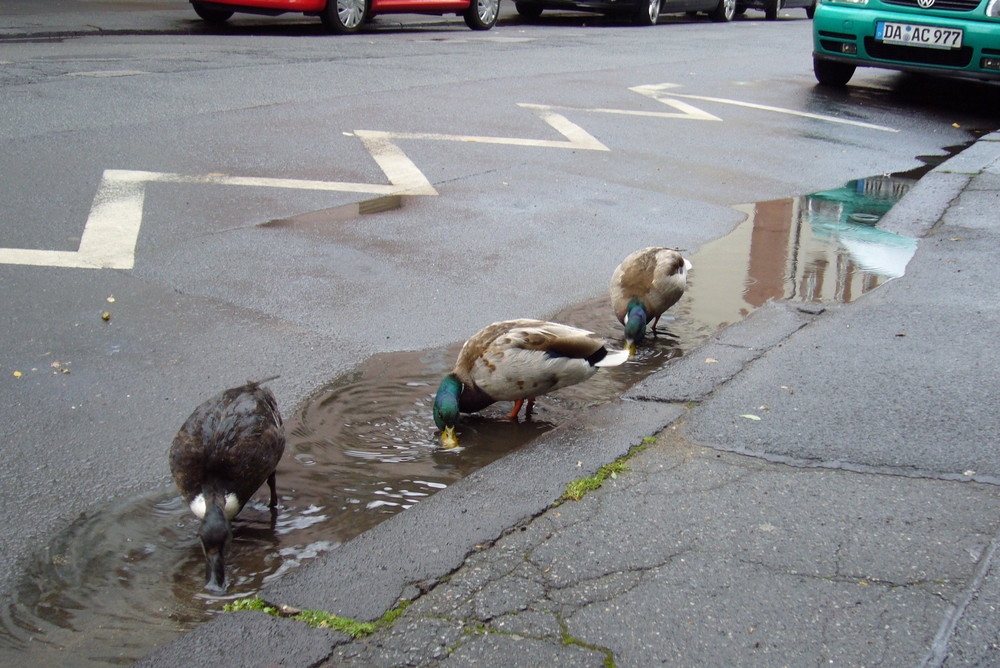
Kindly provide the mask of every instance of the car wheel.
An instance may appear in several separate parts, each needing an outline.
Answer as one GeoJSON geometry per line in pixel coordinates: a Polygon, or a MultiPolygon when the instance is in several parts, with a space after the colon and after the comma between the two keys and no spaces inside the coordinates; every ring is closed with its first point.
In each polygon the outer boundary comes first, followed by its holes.
{"type": "Polygon", "coordinates": [[[656,25],[659,17],[661,0],[638,0],[633,16],[633,22],[635,25],[646,26],[656,25]]]}
{"type": "Polygon", "coordinates": [[[736,11],[736,0],[719,0],[719,4],[709,13],[710,20],[717,22],[728,22],[732,20],[736,11]]]}
{"type": "Polygon", "coordinates": [[[535,2],[521,1],[517,1],[515,4],[515,9],[520,16],[527,19],[535,19],[539,17],[543,10],[541,4],[535,2]]]}
{"type": "Polygon", "coordinates": [[[205,6],[203,3],[195,2],[192,5],[195,12],[201,19],[210,24],[217,25],[221,24],[228,20],[234,13],[233,11],[216,9],[205,6]]]}
{"type": "Polygon", "coordinates": [[[470,5],[467,9],[464,15],[465,22],[470,29],[477,30],[489,30],[496,24],[497,20],[500,0],[471,0],[470,5]]]}
{"type": "Polygon", "coordinates": [[[814,18],[815,13],[816,9],[816,4],[815,0],[809,6],[805,7],[807,18],[811,19],[814,18]]]}
{"type": "Polygon", "coordinates": [[[813,56],[813,67],[815,76],[818,82],[823,85],[833,87],[844,87],[849,81],[853,75],[856,69],[856,65],[822,59],[813,56]]]}
{"type": "Polygon", "coordinates": [[[777,19],[779,8],[780,10],[780,0],[765,0],[764,6],[765,18],[767,20],[772,21],[777,19]]]}
{"type": "Polygon", "coordinates": [[[337,34],[348,34],[357,32],[364,20],[367,12],[367,5],[366,0],[329,0],[319,16],[326,28],[330,31],[337,34]]]}

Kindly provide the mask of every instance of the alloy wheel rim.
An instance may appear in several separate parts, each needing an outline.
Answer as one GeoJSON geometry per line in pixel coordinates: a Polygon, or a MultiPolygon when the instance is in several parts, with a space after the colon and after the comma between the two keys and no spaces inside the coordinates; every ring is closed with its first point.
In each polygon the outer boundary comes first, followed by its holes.
{"type": "Polygon", "coordinates": [[[478,14],[481,21],[485,24],[489,24],[494,21],[497,15],[500,0],[478,0],[478,14]]]}
{"type": "Polygon", "coordinates": [[[345,27],[353,29],[359,26],[363,20],[365,0],[338,0],[338,13],[340,20],[345,27]]]}

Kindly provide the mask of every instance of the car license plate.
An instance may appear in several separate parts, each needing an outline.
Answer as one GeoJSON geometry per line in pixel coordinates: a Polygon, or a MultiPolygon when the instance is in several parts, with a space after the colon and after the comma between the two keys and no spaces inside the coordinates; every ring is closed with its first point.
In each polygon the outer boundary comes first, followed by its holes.
{"type": "Polygon", "coordinates": [[[877,22],[875,38],[886,43],[943,49],[953,49],[962,47],[963,29],[889,22],[877,22]]]}

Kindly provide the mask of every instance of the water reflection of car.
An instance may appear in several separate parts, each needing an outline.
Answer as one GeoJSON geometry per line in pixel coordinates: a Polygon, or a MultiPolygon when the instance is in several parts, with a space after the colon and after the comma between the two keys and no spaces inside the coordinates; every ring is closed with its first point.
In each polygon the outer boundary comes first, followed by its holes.
{"type": "Polygon", "coordinates": [[[833,237],[859,268],[886,278],[896,278],[902,276],[916,249],[916,240],[894,234],[875,227],[878,222],[917,182],[913,179],[895,176],[879,176],[851,181],[841,188],[811,194],[805,198],[804,213],[816,237],[833,237]]]}
{"type": "Polygon", "coordinates": [[[522,17],[531,19],[539,17],[544,10],[564,10],[600,13],[610,16],[626,17],[637,25],[656,25],[661,13],[707,13],[710,19],[717,22],[726,22],[731,21],[736,12],[737,0],[515,0],[515,8],[522,17]]]}
{"type": "Polygon", "coordinates": [[[845,86],[859,66],[943,74],[966,78],[1000,80],[1000,0],[821,0],[814,18],[814,70],[816,78],[822,85],[845,86]]]}
{"type": "Polygon", "coordinates": [[[464,17],[465,23],[473,30],[489,30],[496,24],[500,0],[215,0],[209,1],[191,0],[195,13],[209,24],[222,24],[236,13],[245,13],[274,16],[289,12],[296,12],[319,17],[326,28],[334,33],[343,34],[356,32],[365,21],[373,16],[383,14],[455,14],[464,17]]]}
{"type": "Polygon", "coordinates": [[[736,14],[741,15],[749,8],[760,10],[765,13],[765,19],[770,20],[776,20],[778,15],[779,10],[791,8],[804,8],[808,18],[813,18],[816,8],[818,0],[737,0],[736,5],[736,14]]]}

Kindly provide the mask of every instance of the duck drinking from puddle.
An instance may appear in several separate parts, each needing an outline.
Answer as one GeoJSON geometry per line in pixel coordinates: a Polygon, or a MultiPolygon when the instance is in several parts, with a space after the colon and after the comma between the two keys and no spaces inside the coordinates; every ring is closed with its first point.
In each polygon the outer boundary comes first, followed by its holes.
{"type": "Polygon", "coordinates": [[[175,482],[192,513],[201,520],[199,535],[206,560],[206,589],[218,593],[225,589],[225,556],[232,539],[231,522],[259,487],[266,481],[270,490],[270,507],[277,506],[275,470],[285,448],[285,435],[274,394],[259,381],[226,390],[197,407],[176,435],[169,452],[170,469],[175,482]]]}
{"type": "Polygon", "coordinates": [[[692,266],[690,261],[683,257],[677,250],[660,247],[648,247],[636,251],[627,256],[615,270],[611,279],[610,294],[615,315],[625,327],[625,347],[631,356],[636,353],[636,345],[644,339],[648,321],[652,320],[652,330],[655,335],[660,316],[680,299],[687,287],[687,275],[692,266]]]}
{"type": "Polygon", "coordinates": [[[456,431],[460,413],[476,412],[498,401],[514,401],[515,405],[508,418],[514,421],[527,399],[526,415],[530,415],[536,397],[583,381],[594,375],[600,367],[618,366],[628,360],[628,351],[609,349],[601,337],[590,331],[558,323],[527,319],[519,319],[494,323],[484,328],[465,342],[452,372],[443,379],[435,397],[433,412],[435,423],[441,431],[441,442],[444,449],[458,446],[456,431]]]}

